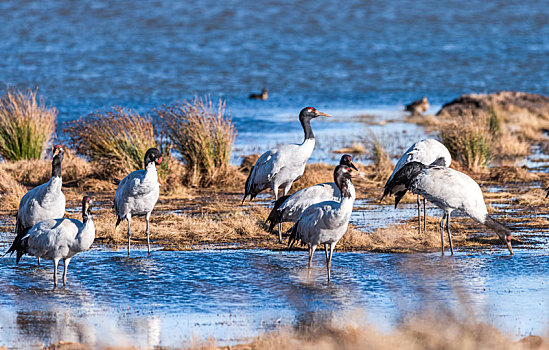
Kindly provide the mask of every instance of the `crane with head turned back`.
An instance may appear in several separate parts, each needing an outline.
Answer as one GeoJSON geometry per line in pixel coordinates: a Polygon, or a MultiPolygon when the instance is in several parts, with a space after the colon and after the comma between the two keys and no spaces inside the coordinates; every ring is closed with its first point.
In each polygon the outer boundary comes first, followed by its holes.
{"type": "MultiPolygon", "coordinates": [[[[45,220],[62,218],[65,213],[65,206],[66,202],[65,197],[62,191],[62,163],[64,156],[64,148],[60,145],[53,146],[52,165],[52,174],[49,181],[34,188],[27,192],[21,199],[16,217],[16,236],[10,248],[6,253],[18,252],[16,261],[18,262],[21,256],[19,256],[21,241],[29,229],[39,222],[45,220]]],[[[40,265],[40,257],[38,257],[38,265],[40,265]]]]}
{"type": "Polygon", "coordinates": [[[291,229],[291,233],[288,244],[291,248],[295,242],[308,245],[309,256],[308,269],[309,275],[312,265],[312,259],[317,246],[323,244],[325,249],[326,263],[328,282],[330,282],[331,276],[331,263],[333,251],[336,245],[346,232],[356,196],[355,189],[351,180],[352,174],[352,170],[350,166],[346,165],[338,165],[334,171],[334,181],[341,194],[340,200],[333,200],[325,201],[309,206],[300,216],[291,229]]]}
{"type": "MultiPolygon", "coordinates": [[[[412,162],[419,162],[425,165],[437,165],[447,167],[449,167],[451,163],[451,156],[447,148],[440,142],[434,139],[425,139],[415,143],[401,156],[388,180],[387,180],[381,200],[388,194],[394,194],[394,189],[389,189],[388,186],[395,175],[405,164],[412,162]]],[[[421,218],[420,195],[418,195],[417,198],[418,224],[418,233],[421,234],[421,218]]],[[[423,209],[424,215],[423,226],[424,232],[426,228],[426,205],[425,198],[423,198],[423,209]]]]}
{"type": "Polygon", "coordinates": [[[418,162],[410,162],[403,166],[393,177],[386,187],[390,192],[395,194],[395,208],[408,190],[423,197],[443,210],[444,214],[440,223],[442,256],[444,253],[444,225],[446,225],[451,252],[453,256],[453,247],[450,229],[450,217],[453,210],[458,210],[478,222],[493,230],[507,247],[512,256],[513,252],[511,245],[511,233],[510,229],[493,219],[488,213],[480,187],[474,180],[465,174],[453,169],[436,165],[428,166],[418,162]]]}
{"type": "MultiPolygon", "coordinates": [[[[334,182],[327,182],[308,187],[300,190],[291,195],[283,196],[276,200],[274,207],[271,211],[265,223],[269,223],[269,232],[272,233],[274,226],[278,224],[279,241],[282,242],[282,222],[295,222],[307,207],[325,201],[339,199],[341,195],[340,190],[334,182]]],[[[345,153],[340,160],[340,165],[346,165],[356,170],[358,170],[352,161],[351,155],[345,153]]]]}
{"type": "Polygon", "coordinates": [[[117,216],[117,221],[115,225],[115,230],[122,220],[127,220],[128,224],[128,257],[130,254],[131,224],[131,218],[137,216],[145,216],[146,220],[146,227],[148,254],[150,254],[150,239],[149,226],[150,216],[159,197],[159,186],[157,170],[157,166],[161,164],[162,160],[162,154],[157,148],[151,148],[147,150],[144,159],[145,169],[133,171],[124,178],[119,184],[115,194],[114,203],[114,209],[117,216]]]}

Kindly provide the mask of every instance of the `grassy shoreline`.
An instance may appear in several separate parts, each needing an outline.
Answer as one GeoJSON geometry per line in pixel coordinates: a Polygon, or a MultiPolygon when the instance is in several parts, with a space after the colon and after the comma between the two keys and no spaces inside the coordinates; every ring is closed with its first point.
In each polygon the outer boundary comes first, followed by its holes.
{"type": "MultiPolygon", "coordinates": [[[[204,188],[195,188],[162,184],[160,197],[151,218],[151,243],[166,250],[226,249],[287,249],[287,245],[278,243],[275,236],[268,233],[264,221],[268,215],[272,199],[270,194],[262,196],[263,202],[248,202],[241,204],[241,186],[246,175],[240,168],[230,167],[230,180],[219,186],[204,188]]],[[[548,180],[549,175],[542,173],[528,173],[527,181],[500,181],[502,168],[494,168],[490,172],[473,175],[481,184],[490,212],[519,231],[514,244],[535,245],[535,240],[520,238],[520,229],[544,231],[547,220],[533,216],[526,220],[528,214],[545,210],[544,194],[540,184],[548,180]],[[499,212],[493,207],[512,201],[524,210],[519,217],[513,217],[499,212]],[[486,190],[495,187],[502,188],[496,192],[486,190]]],[[[417,235],[417,219],[388,222],[386,226],[369,232],[363,232],[352,224],[336,249],[342,251],[413,252],[440,251],[440,240],[438,225],[440,219],[433,210],[428,210],[428,234],[417,235]]],[[[67,199],[67,217],[80,218],[79,209],[82,193],[93,195],[95,202],[93,212],[96,229],[95,245],[110,247],[123,247],[127,244],[126,225],[122,225],[114,232],[115,215],[112,209],[112,201],[116,184],[112,181],[90,178],[76,179],[81,173],[70,168],[73,163],[82,160],[71,160],[64,169],[64,192],[67,199]]],[[[454,217],[451,224],[454,236],[454,242],[457,247],[494,247],[499,249],[501,244],[490,231],[468,218],[454,217]]],[[[357,191],[357,198],[366,200],[367,205],[359,207],[355,204],[355,210],[368,210],[369,205],[377,204],[384,184],[381,180],[376,180],[376,166],[359,166],[362,175],[354,180],[357,191]]],[[[296,189],[331,180],[334,165],[322,164],[309,164],[304,177],[296,183],[296,189]]],[[[2,232],[13,232],[15,221],[16,206],[1,206],[0,219],[3,223],[2,232]]],[[[144,218],[132,221],[132,244],[138,245],[146,243],[144,218]]],[[[46,177],[50,166],[49,161],[34,161],[36,179],[26,179],[31,186],[42,181],[39,175],[46,177]]],[[[12,178],[26,174],[23,167],[8,163],[0,165],[0,171],[12,178]]],[[[383,200],[387,210],[393,210],[393,197],[383,200]]],[[[415,203],[415,195],[406,195],[404,203],[415,203]]],[[[283,229],[288,230],[292,225],[286,222],[283,229]]]]}

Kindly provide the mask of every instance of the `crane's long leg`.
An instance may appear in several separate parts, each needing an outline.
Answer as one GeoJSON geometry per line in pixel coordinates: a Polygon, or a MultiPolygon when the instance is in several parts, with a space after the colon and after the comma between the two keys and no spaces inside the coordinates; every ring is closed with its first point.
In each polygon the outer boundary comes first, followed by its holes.
{"type": "Polygon", "coordinates": [[[442,256],[444,256],[444,224],[446,217],[447,213],[445,211],[440,224],[441,236],[441,246],[442,256]]]}
{"type": "Polygon", "coordinates": [[[449,241],[451,253],[452,256],[454,254],[453,250],[453,246],[451,234],[450,229],[450,222],[449,224],[450,218],[450,214],[448,214],[446,220],[446,227],[449,241]]]}
{"type": "Polygon", "coordinates": [[[40,257],[37,258],[38,262],[37,260],[38,265],[36,266],[41,266],[40,259],[40,257]]]}
{"type": "Polygon", "coordinates": [[[326,260],[326,264],[328,264],[328,258],[329,260],[328,251],[328,244],[326,243],[324,243],[324,247],[326,260]]]}
{"type": "Polygon", "coordinates": [[[427,215],[426,208],[426,200],[427,199],[423,198],[423,230],[425,235],[426,233],[426,219],[427,215]]]}
{"type": "Polygon", "coordinates": [[[148,212],[146,215],[146,229],[147,239],[148,251],[148,255],[150,255],[150,241],[149,224],[151,212],[148,212]]]}
{"type": "Polygon", "coordinates": [[[71,258],[65,258],[64,261],[63,281],[63,286],[66,286],[66,277],[69,263],[70,263],[71,258]]]}
{"type": "Polygon", "coordinates": [[[417,203],[418,221],[418,235],[421,235],[421,212],[420,197],[421,196],[417,195],[417,203]]]}
{"type": "MultiPolygon", "coordinates": [[[[278,233],[279,243],[283,244],[282,237],[282,223],[279,223],[278,226],[278,233]]],[[[275,202],[277,201],[279,197],[279,193],[278,186],[274,186],[272,189],[274,193],[275,197],[275,202]]]]}
{"type": "Polygon", "coordinates": [[[309,248],[309,253],[308,270],[308,281],[310,278],[310,274],[312,266],[312,261],[314,254],[315,251],[317,246],[315,245],[310,245],[309,248]]]}
{"type": "Polygon", "coordinates": [[[53,276],[54,282],[54,288],[52,289],[56,289],[57,287],[57,271],[58,267],[59,259],[54,259],[54,272],[53,276]]]}
{"type": "Polygon", "coordinates": [[[126,218],[128,223],[128,244],[127,248],[128,258],[130,255],[130,249],[131,231],[131,216],[129,213],[126,218]]]}
{"type": "Polygon", "coordinates": [[[329,257],[327,266],[328,278],[328,283],[330,283],[331,277],[331,264],[333,251],[336,243],[334,242],[335,243],[331,243],[330,246],[329,257]]]}

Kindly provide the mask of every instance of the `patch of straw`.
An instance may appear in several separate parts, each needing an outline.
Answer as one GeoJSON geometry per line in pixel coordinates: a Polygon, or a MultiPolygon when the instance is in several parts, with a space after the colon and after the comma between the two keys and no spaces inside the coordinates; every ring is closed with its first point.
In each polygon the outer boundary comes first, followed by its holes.
{"type": "Polygon", "coordinates": [[[236,130],[230,118],[225,112],[225,102],[221,100],[215,105],[209,98],[196,98],[191,101],[186,101],[157,110],[158,114],[164,122],[168,136],[175,148],[181,156],[187,170],[186,175],[186,182],[191,186],[209,187],[222,179],[228,167],[234,141],[236,137],[236,130]]]}

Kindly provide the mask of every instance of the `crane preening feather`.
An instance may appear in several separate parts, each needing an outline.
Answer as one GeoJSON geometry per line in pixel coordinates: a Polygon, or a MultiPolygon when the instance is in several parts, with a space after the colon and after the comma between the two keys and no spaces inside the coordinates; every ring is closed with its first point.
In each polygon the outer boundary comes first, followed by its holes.
{"type": "MultiPolygon", "coordinates": [[[[17,252],[17,263],[20,258],[19,252],[21,251],[21,241],[29,229],[39,222],[45,220],[62,218],[65,213],[65,206],[66,202],[65,197],[62,191],[62,163],[64,155],[64,148],[60,145],[53,146],[52,167],[52,175],[49,181],[34,188],[27,192],[22,198],[20,202],[16,218],[16,236],[11,246],[5,254],[17,252]]],[[[40,265],[40,257],[38,257],[38,265],[40,265]]]]}
{"type": "Polygon", "coordinates": [[[115,225],[115,230],[122,220],[127,220],[128,224],[128,257],[130,254],[131,224],[131,218],[135,216],[146,216],[146,227],[148,254],[150,254],[150,241],[149,226],[150,216],[159,197],[159,189],[158,176],[156,167],[162,163],[162,154],[157,148],[150,148],[146,153],[144,159],[145,169],[133,171],[124,178],[119,184],[115,194],[114,203],[114,209],[117,216],[117,221],[115,225]]]}
{"type": "Polygon", "coordinates": [[[474,180],[465,174],[453,169],[436,165],[428,166],[418,162],[411,162],[406,164],[397,172],[386,186],[385,194],[395,193],[395,208],[408,190],[423,197],[443,210],[444,214],[440,223],[442,256],[444,253],[444,223],[446,225],[451,252],[453,256],[453,248],[450,230],[450,215],[455,210],[459,210],[474,220],[492,229],[507,247],[512,256],[513,252],[511,245],[511,230],[489,216],[480,187],[474,180]]]}
{"type": "Polygon", "coordinates": [[[336,245],[346,232],[356,196],[354,187],[351,180],[352,170],[350,166],[346,165],[338,165],[334,171],[334,181],[340,191],[341,195],[340,200],[333,200],[325,201],[309,206],[301,215],[292,227],[288,244],[291,248],[296,241],[308,245],[309,257],[308,269],[309,273],[312,266],[312,257],[318,245],[323,244],[325,249],[327,274],[329,283],[331,276],[331,263],[333,251],[336,245]]]}
{"type": "Polygon", "coordinates": [[[304,131],[304,143],[298,144],[282,145],[275,149],[263,153],[252,168],[245,184],[245,191],[242,203],[249,196],[251,201],[261,192],[269,188],[273,191],[276,201],[279,198],[278,193],[280,187],[283,191],[283,195],[286,195],[290,189],[294,181],[298,180],[304,174],[305,166],[315,147],[315,138],[310,123],[311,120],[320,116],[325,116],[330,117],[330,115],[319,111],[312,107],[307,107],[302,109],[299,115],[299,119],[304,131]]]}
{"type": "Polygon", "coordinates": [[[78,220],[66,218],[45,220],[38,223],[31,228],[21,240],[21,244],[18,248],[17,252],[18,260],[21,255],[26,254],[54,261],[54,288],[57,288],[57,277],[58,263],[62,258],[64,263],[63,280],[63,286],[66,286],[66,278],[68,266],[71,259],[75,254],[89,249],[94,241],[95,235],[95,229],[91,214],[91,209],[92,199],[86,195],[82,201],[82,222],[78,220]]]}
{"type": "MultiPolygon", "coordinates": [[[[278,224],[279,241],[282,241],[281,228],[283,222],[294,222],[298,219],[305,209],[312,205],[325,201],[332,200],[339,200],[341,195],[340,190],[334,182],[327,182],[308,187],[300,190],[291,195],[281,197],[275,201],[274,207],[271,211],[265,223],[269,223],[269,232],[272,233],[274,226],[278,224]]],[[[358,171],[352,160],[352,155],[346,154],[340,158],[340,165],[346,165],[358,171]]]]}
{"type": "MultiPolygon", "coordinates": [[[[424,139],[413,144],[401,157],[397,163],[385,186],[384,193],[381,200],[388,194],[395,194],[387,187],[397,172],[406,164],[412,162],[419,162],[425,165],[436,165],[449,167],[451,163],[451,156],[447,148],[440,142],[434,139],[424,139]]],[[[421,234],[421,216],[420,197],[418,194],[417,199],[418,223],[418,233],[421,234]]],[[[426,228],[426,207],[425,198],[423,198],[423,209],[424,215],[423,226],[424,232],[426,228]]]]}

